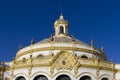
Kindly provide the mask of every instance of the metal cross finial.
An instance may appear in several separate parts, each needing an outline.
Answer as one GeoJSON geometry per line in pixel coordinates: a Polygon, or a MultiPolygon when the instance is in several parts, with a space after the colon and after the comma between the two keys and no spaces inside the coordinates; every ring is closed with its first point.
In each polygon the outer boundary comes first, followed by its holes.
{"type": "Polygon", "coordinates": [[[63,7],[61,3],[61,17],[63,15],[62,13],[62,9],[63,7]]]}

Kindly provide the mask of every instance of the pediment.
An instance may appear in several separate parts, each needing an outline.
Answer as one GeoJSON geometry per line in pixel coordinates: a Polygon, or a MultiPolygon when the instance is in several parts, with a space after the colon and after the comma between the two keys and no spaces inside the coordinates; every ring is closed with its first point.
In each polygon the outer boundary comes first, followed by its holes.
{"type": "Polygon", "coordinates": [[[73,55],[67,51],[60,51],[54,58],[52,62],[53,62],[52,65],[52,67],[58,69],[56,70],[64,69],[68,70],[72,70],[77,62],[77,60],[74,55],[73,55]]]}

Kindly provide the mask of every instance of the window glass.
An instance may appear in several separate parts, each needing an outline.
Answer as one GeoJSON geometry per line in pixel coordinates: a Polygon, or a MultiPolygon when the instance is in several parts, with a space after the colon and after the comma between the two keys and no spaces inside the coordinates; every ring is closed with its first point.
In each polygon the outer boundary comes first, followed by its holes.
{"type": "Polygon", "coordinates": [[[107,78],[103,78],[100,80],[110,80],[107,78]]]}
{"type": "Polygon", "coordinates": [[[45,76],[43,75],[39,75],[37,76],[32,80],[47,80],[49,79],[45,76]]]}
{"type": "Polygon", "coordinates": [[[90,76],[84,76],[79,79],[80,80],[92,80],[90,76]]]}
{"type": "Polygon", "coordinates": [[[59,76],[55,79],[58,80],[71,80],[69,76],[65,75],[60,75],[62,76],[59,76]]]}
{"type": "Polygon", "coordinates": [[[15,79],[16,80],[26,80],[24,77],[20,76],[15,79]]]}

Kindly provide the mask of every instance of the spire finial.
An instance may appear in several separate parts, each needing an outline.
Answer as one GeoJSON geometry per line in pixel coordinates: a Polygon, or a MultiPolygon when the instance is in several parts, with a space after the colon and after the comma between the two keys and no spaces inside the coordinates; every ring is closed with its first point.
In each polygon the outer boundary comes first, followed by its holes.
{"type": "Polygon", "coordinates": [[[101,51],[104,51],[104,46],[101,46],[101,51]]]}
{"type": "Polygon", "coordinates": [[[93,46],[94,45],[94,41],[92,40],[91,39],[90,45],[93,46]]]}
{"type": "Polygon", "coordinates": [[[53,35],[51,33],[50,40],[53,41],[53,35]]]}
{"type": "Polygon", "coordinates": [[[60,19],[61,19],[65,18],[63,16],[63,10],[62,9],[63,7],[61,3],[61,10],[60,19]]]}
{"type": "Polygon", "coordinates": [[[63,15],[62,13],[62,9],[63,7],[61,3],[61,17],[63,15]]]}
{"type": "Polygon", "coordinates": [[[34,44],[34,38],[32,38],[31,41],[31,45],[34,44]]]}
{"type": "Polygon", "coordinates": [[[23,48],[23,47],[20,43],[19,48],[19,50],[23,48]]]}
{"type": "Polygon", "coordinates": [[[92,54],[95,49],[94,46],[94,41],[92,39],[90,43],[92,54]]]}

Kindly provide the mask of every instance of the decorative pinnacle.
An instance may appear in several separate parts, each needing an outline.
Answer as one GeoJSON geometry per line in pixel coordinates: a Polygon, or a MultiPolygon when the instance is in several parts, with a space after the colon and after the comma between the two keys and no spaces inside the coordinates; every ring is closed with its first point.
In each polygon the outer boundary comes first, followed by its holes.
{"type": "Polygon", "coordinates": [[[51,33],[50,40],[53,41],[53,35],[51,33]]]}
{"type": "Polygon", "coordinates": [[[101,49],[101,51],[104,51],[104,46],[102,46],[101,49]]]}
{"type": "Polygon", "coordinates": [[[110,59],[111,62],[114,62],[113,59],[110,59]]]}
{"type": "Polygon", "coordinates": [[[64,19],[64,17],[61,13],[60,18],[60,19],[64,19]]]}
{"type": "Polygon", "coordinates": [[[23,48],[21,44],[19,46],[19,50],[23,48]]]}
{"type": "Polygon", "coordinates": [[[15,57],[13,57],[13,60],[15,60],[15,57]]]}
{"type": "Polygon", "coordinates": [[[74,36],[71,36],[73,42],[74,40],[75,42],[75,40],[74,36]]]}
{"type": "Polygon", "coordinates": [[[34,39],[32,37],[31,42],[31,44],[34,44],[34,39]]]}
{"type": "Polygon", "coordinates": [[[91,39],[90,45],[93,46],[94,45],[94,41],[92,40],[91,39]]]}

